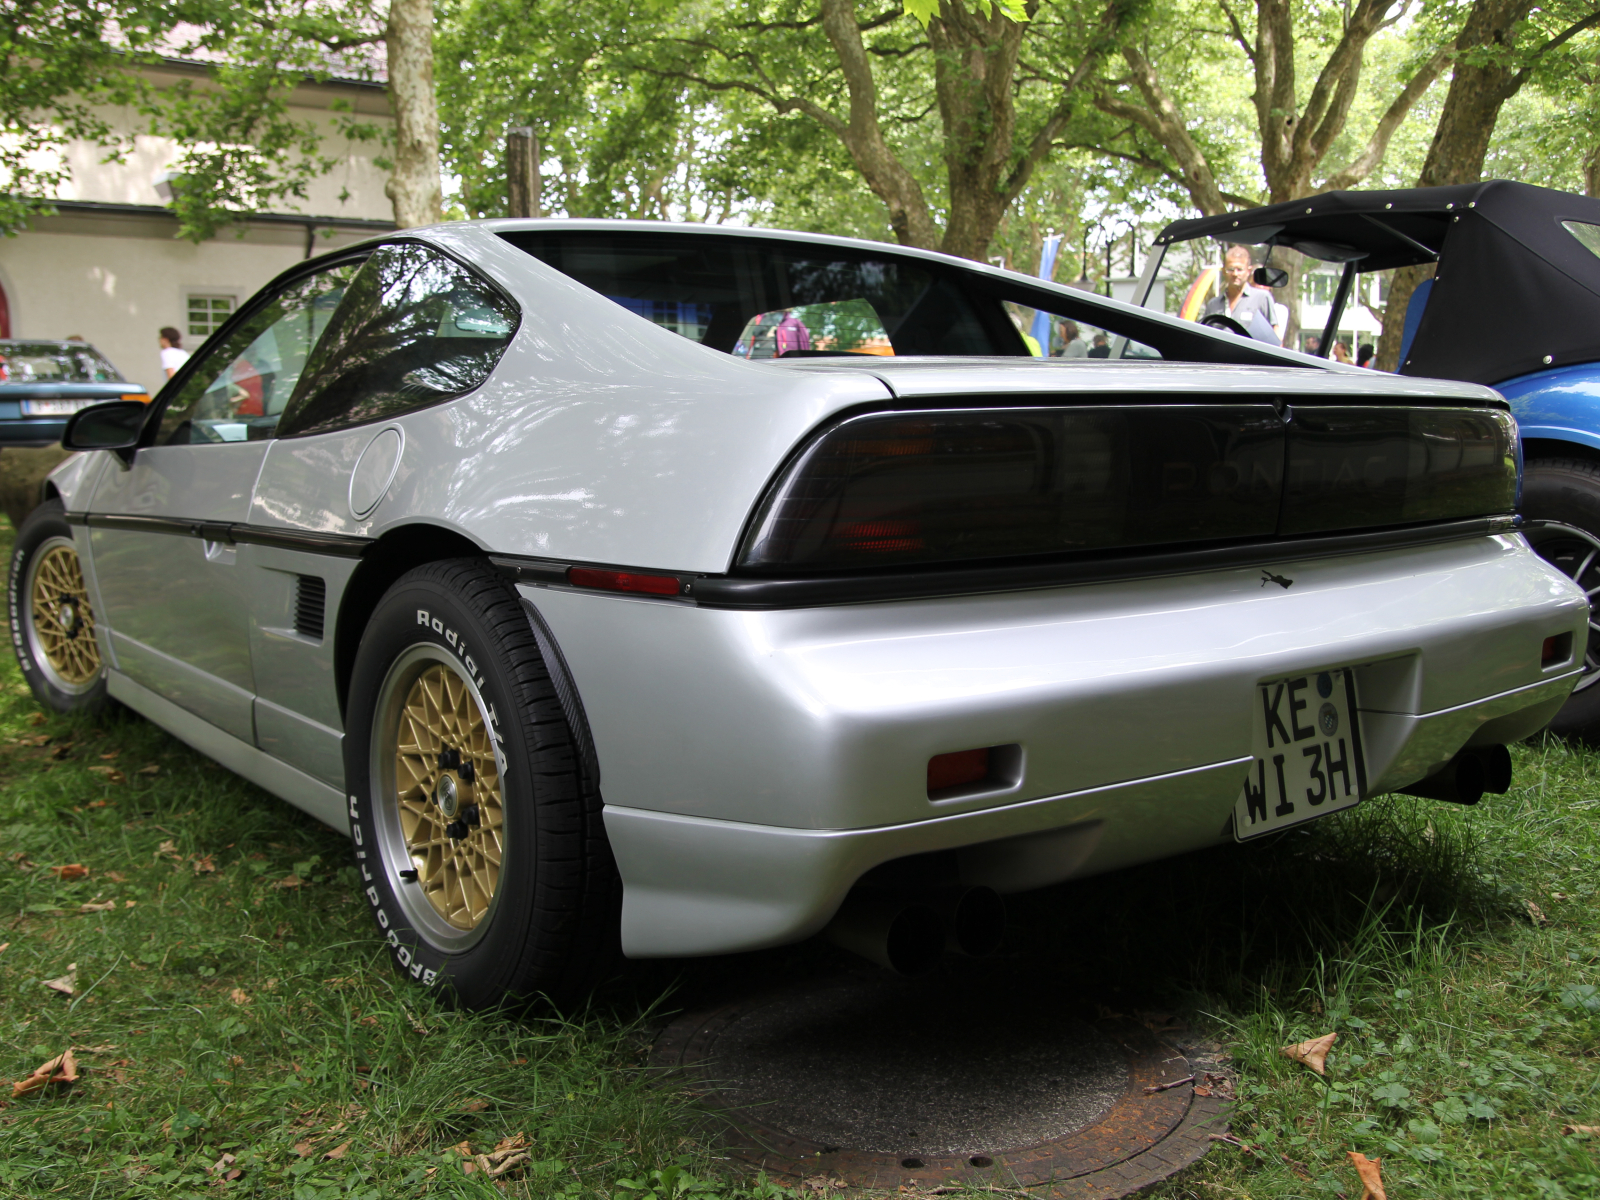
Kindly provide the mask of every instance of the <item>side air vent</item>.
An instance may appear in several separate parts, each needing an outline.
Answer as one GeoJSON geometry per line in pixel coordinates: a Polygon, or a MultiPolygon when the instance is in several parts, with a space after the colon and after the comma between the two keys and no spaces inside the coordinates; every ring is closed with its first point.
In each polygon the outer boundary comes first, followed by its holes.
{"type": "Polygon", "coordinates": [[[295,632],[306,637],[318,640],[323,638],[326,601],[326,583],[321,577],[298,575],[296,580],[294,624],[295,632]]]}

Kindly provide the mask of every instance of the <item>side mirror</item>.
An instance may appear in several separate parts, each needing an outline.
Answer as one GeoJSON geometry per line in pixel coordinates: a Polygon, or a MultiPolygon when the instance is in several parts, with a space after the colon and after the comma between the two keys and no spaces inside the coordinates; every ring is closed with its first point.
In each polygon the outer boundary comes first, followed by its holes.
{"type": "MultiPolygon", "coordinates": [[[[137,401],[119,400],[96,405],[80,410],[69,419],[62,438],[62,445],[66,450],[81,451],[106,450],[128,452],[136,447],[150,410],[147,404],[137,401]]],[[[132,455],[123,453],[124,460],[132,455]]]]}
{"type": "Polygon", "coordinates": [[[1255,268],[1252,277],[1253,282],[1259,286],[1271,288],[1285,287],[1289,282],[1289,272],[1283,268],[1264,265],[1255,268]]]}

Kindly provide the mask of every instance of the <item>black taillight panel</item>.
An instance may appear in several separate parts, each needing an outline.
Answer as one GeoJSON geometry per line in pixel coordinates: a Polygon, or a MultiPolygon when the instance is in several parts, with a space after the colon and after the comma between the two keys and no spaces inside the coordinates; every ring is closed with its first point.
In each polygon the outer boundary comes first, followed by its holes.
{"type": "Polygon", "coordinates": [[[740,568],[761,571],[841,569],[957,562],[1272,535],[1278,522],[1285,448],[1284,421],[1271,403],[950,410],[915,414],[876,414],[845,420],[814,441],[786,470],[759,512],[740,555],[740,568]]]}
{"type": "Polygon", "coordinates": [[[875,413],[846,419],[817,435],[774,481],[740,548],[738,571],[774,574],[948,564],[1357,531],[1510,513],[1516,504],[1516,424],[1504,410],[1383,406],[1355,404],[1141,403],[1031,408],[968,408],[909,413],[875,413]]]}
{"type": "Polygon", "coordinates": [[[1483,409],[1456,409],[1295,406],[1289,429],[1283,517],[1279,533],[1294,535],[1401,525],[1511,512],[1516,504],[1516,427],[1508,413],[1483,409]]]}

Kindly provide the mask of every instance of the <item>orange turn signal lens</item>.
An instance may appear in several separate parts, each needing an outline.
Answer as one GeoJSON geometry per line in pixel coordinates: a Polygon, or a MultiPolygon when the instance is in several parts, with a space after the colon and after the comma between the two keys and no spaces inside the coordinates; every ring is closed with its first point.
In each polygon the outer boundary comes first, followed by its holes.
{"type": "Polygon", "coordinates": [[[122,394],[121,399],[125,401],[136,401],[142,403],[147,404],[151,401],[151,397],[148,393],[142,392],[131,392],[122,394]]]}
{"type": "Polygon", "coordinates": [[[674,576],[646,574],[574,567],[568,569],[568,581],[576,586],[627,593],[638,593],[654,595],[679,595],[682,589],[679,579],[674,576]]]}

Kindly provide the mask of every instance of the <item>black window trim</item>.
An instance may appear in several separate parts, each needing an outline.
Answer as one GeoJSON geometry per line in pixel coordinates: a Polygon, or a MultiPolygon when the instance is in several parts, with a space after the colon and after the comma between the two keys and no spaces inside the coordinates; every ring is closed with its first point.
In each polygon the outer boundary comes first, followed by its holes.
{"type": "MultiPolygon", "coordinates": [[[[301,280],[347,263],[364,263],[374,252],[385,246],[407,244],[420,246],[446,257],[467,271],[510,305],[517,320],[507,340],[507,346],[521,329],[522,307],[505,287],[457,253],[426,239],[412,236],[401,236],[360,243],[298,264],[275,277],[263,286],[196,349],[174,376],[163,384],[153,400],[136,450],[154,446],[168,404],[197,371],[213,341],[219,344],[276,298],[284,289],[301,280]]],[[[313,436],[333,430],[286,435],[283,440],[313,436]]],[[[467,392],[435,403],[443,403],[472,393],[467,392]]],[[[344,428],[356,428],[373,422],[361,422],[344,428]]],[[[280,440],[274,431],[273,440],[280,440]]]]}

